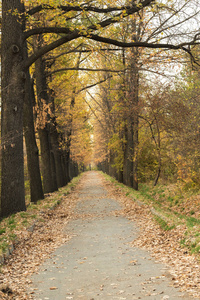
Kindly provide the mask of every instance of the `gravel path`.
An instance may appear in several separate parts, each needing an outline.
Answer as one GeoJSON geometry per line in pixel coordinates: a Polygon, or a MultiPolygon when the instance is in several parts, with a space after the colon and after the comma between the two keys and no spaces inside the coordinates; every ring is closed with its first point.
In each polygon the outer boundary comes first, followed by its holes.
{"type": "Polygon", "coordinates": [[[102,184],[100,175],[96,172],[87,172],[84,184],[81,188],[79,194],[79,201],[75,210],[75,218],[71,220],[65,229],[67,234],[72,235],[70,241],[57,249],[50,258],[40,267],[39,272],[32,277],[33,283],[31,289],[34,293],[34,299],[51,299],[49,300],[80,299],[90,300],[125,299],[130,300],[137,299],[162,300],[171,299],[175,300],[180,299],[193,299],[185,295],[172,286],[171,282],[171,278],[165,266],[155,261],[147,251],[132,247],[130,242],[134,240],[139,234],[139,230],[134,222],[116,213],[122,209],[121,204],[114,199],[108,198],[107,193],[102,184]]]}

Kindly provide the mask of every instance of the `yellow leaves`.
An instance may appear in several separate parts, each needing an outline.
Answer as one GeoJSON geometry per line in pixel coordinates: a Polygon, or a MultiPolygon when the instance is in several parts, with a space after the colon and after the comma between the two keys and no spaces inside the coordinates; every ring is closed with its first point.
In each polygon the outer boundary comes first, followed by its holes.
{"type": "Polygon", "coordinates": [[[46,101],[47,100],[41,99],[41,104],[39,105],[37,104],[34,108],[34,112],[36,116],[37,116],[35,125],[36,129],[41,129],[45,128],[47,121],[48,123],[49,117],[50,117],[52,113],[51,112],[51,108],[50,104],[47,104],[46,101]]]}
{"type": "Polygon", "coordinates": [[[128,15],[126,10],[123,10],[122,13],[122,17],[126,17],[128,15]]]}

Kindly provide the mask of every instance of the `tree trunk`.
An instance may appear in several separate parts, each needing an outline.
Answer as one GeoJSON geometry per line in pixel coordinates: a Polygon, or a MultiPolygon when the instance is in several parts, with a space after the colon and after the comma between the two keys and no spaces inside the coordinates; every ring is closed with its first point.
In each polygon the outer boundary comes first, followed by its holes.
{"type": "Polygon", "coordinates": [[[50,91],[51,112],[51,116],[49,122],[50,139],[51,139],[52,150],[54,155],[56,173],[56,179],[58,188],[61,187],[62,187],[66,184],[63,167],[62,162],[62,150],[60,149],[59,138],[59,134],[57,128],[55,113],[55,108],[53,91],[50,91]]]}
{"type": "Polygon", "coordinates": [[[115,156],[114,151],[110,150],[109,157],[109,175],[112,177],[117,178],[117,174],[116,169],[113,165],[114,165],[114,160],[115,156]]]}
{"type": "MultiPolygon", "coordinates": [[[[51,145],[49,128],[47,122],[49,118],[47,111],[46,114],[40,114],[44,117],[39,120],[38,131],[39,135],[41,151],[42,171],[44,192],[47,193],[57,190],[57,186],[56,177],[52,172],[52,170],[55,174],[55,166],[54,167],[55,161],[53,157],[52,158],[53,153],[51,153],[52,148],[51,145]]],[[[45,75],[45,67],[42,58],[40,58],[36,61],[35,66],[36,84],[38,103],[40,111],[44,109],[43,105],[48,103],[47,85],[45,75]]]]}
{"type": "Polygon", "coordinates": [[[64,153],[64,159],[63,163],[64,169],[66,176],[66,183],[70,182],[71,178],[70,180],[70,152],[69,150],[65,150],[64,153]]]}
{"type": "Polygon", "coordinates": [[[49,144],[49,133],[46,127],[42,129],[38,129],[39,137],[40,141],[41,157],[42,170],[43,182],[44,193],[47,193],[52,192],[55,190],[53,181],[51,163],[51,154],[49,144]]]}
{"type": "MultiPolygon", "coordinates": [[[[27,70],[26,75],[25,93],[24,108],[24,133],[26,146],[27,158],[28,170],[30,183],[31,197],[31,202],[36,202],[41,199],[44,199],[44,195],[43,191],[40,171],[39,162],[39,153],[36,141],[35,134],[34,122],[33,113],[33,103],[35,103],[35,97],[33,87],[30,76],[29,70],[27,70]]],[[[26,53],[28,51],[25,49],[26,53]]]]}
{"type": "Polygon", "coordinates": [[[160,133],[159,124],[157,118],[155,117],[157,131],[158,139],[157,144],[156,141],[155,136],[153,137],[154,139],[157,150],[158,156],[158,169],[156,177],[154,182],[154,186],[156,186],[160,177],[162,164],[161,151],[161,142],[160,133]]]}
{"type": "Polygon", "coordinates": [[[69,178],[67,176],[67,161],[65,155],[65,151],[62,151],[61,160],[63,173],[65,186],[69,181],[69,178]]]}
{"type": "Polygon", "coordinates": [[[55,158],[54,154],[53,149],[50,149],[50,156],[51,170],[53,185],[53,191],[57,191],[58,189],[57,181],[56,168],[55,158]]]}
{"type": "Polygon", "coordinates": [[[7,216],[18,211],[26,210],[25,202],[24,179],[24,168],[23,145],[23,105],[24,97],[25,73],[22,65],[23,57],[23,25],[14,12],[18,10],[20,14],[22,8],[20,0],[13,0],[11,1],[2,1],[2,34],[1,47],[2,80],[1,84],[2,98],[1,123],[2,170],[1,179],[1,216],[7,216]]]}
{"type": "Polygon", "coordinates": [[[36,202],[41,199],[44,199],[44,195],[43,191],[40,171],[39,162],[39,153],[38,148],[36,143],[34,127],[33,114],[32,100],[31,97],[32,91],[29,71],[27,71],[26,86],[25,90],[26,89],[24,105],[24,133],[26,146],[27,156],[28,169],[29,175],[31,194],[31,202],[36,202]]]}
{"type": "MultiPolygon", "coordinates": [[[[132,144],[133,150],[133,158],[132,156],[133,162],[133,175],[132,179],[133,181],[132,185],[135,190],[138,190],[138,132],[139,120],[138,116],[139,112],[138,113],[139,106],[138,108],[139,98],[139,73],[138,66],[139,56],[139,52],[137,48],[131,48],[131,54],[130,75],[130,85],[129,90],[130,88],[129,94],[131,106],[131,112],[133,128],[133,146],[132,144]]],[[[139,27],[137,28],[135,19],[132,19],[131,23],[132,35],[132,39],[138,41],[138,37],[140,36],[140,24],[138,25],[139,27]]],[[[135,2],[135,0],[133,0],[133,5],[135,2]]]]}
{"type": "Polygon", "coordinates": [[[123,183],[123,171],[121,170],[119,170],[118,175],[118,181],[121,183],[123,183]]]}
{"type": "Polygon", "coordinates": [[[133,186],[133,127],[132,122],[129,118],[128,120],[128,123],[125,129],[125,139],[126,141],[124,155],[123,176],[123,183],[131,187],[133,186]]]}
{"type": "Polygon", "coordinates": [[[139,90],[139,74],[137,64],[138,50],[132,49],[132,51],[134,54],[134,59],[132,60],[131,71],[132,75],[131,76],[131,85],[133,89],[132,97],[133,107],[133,189],[138,190],[138,141],[138,134],[139,120],[138,116],[139,90]]]}
{"type": "Polygon", "coordinates": [[[56,127],[51,121],[50,126],[50,133],[52,148],[54,154],[56,171],[56,175],[58,187],[61,187],[65,185],[65,181],[64,176],[62,164],[62,157],[60,148],[58,139],[59,135],[56,127]]]}
{"type": "Polygon", "coordinates": [[[69,174],[70,182],[73,178],[74,176],[75,178],[74,169],[74,163],[70,157],[69,162],[69,174]]]}

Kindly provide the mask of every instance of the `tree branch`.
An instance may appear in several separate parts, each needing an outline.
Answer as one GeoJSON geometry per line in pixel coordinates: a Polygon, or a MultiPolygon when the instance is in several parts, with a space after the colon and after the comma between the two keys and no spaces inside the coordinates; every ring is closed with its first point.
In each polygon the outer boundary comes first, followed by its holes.
{"type": "MultiPolygon", "coordinates": [[[[78,38],[79,37],[86,37],[89,35],[87,34],[85,35],[78,31],[79,30],[75,30],[64,37],[63,37],[54,42],[50,43],[50,44],[45,46],[40,49],[35,53],[28,58],[24,63],[24,67],[27,68],[31,66],[39,57],[56,48],[68,42],[78,38]]],[[[104,28],[111,24],[117,23],[119,20],[118,18],[122,16],[125,17],[139,11],[144,7],[149,6],[155,0],[144,0],[144,1],[139,4],[141,5],[135,5],[129,9],[126,10],[126,14],[123,12],[120,13],[111,18],[109,18],[104,21],[97,23],[99,24],[89,26],[86,30],[87,31],[96,30],[100,28],[104,28]]]]}
{"type": "Polygon", "coordinates": [[[33,54],[28,58],[25,60],[24,64],[24,68],[28,68],[29,67],[40,57],[48,52],[49,52],[54,49],[66,43],[75,39],[76,39],[81,36],[78,32],[79,31],[75,31],[71,33],[49,44],[44,46],[38,50],[38,51],[33,54]]]}
{"type": "Polygon", "coordinates": [[[95,72],[99,71],[104,72],[110,72],[115,73],[124,72],[124,69],[120,70],[102,69],[104,68],[100,69],[88,68],[84,68],[78,67],[80,68],[74,67],[66,67],[68,68],[63,68],[55,70],[51,72],[47,73],[45,77],[47,77],[53,74],[60,72],[75,70],[78,71],[84,71],[95,72]]]}
{"type": "MultiPolygon", "coordinates": [[[[33,63],[41,56],[54,49],[62,45],[79,37],[85,37],[89,39],[104,43],[113,45],[124,48],[131,47],[156,48],[160,48],[177,50],[181,49],[188,53],[191,57],[193,61],[195,61],[190,49],[184,46],[196,45],[200,43],[195,40],[199,37],[196,37],[193,41],[176,45],[166,43],[154,44],[156,43],[138,42],[133,42],[127,43],[108,38],[93,34],[88,32],[94,31],[100,28],[104,28],[119,21],[116,17],[123,16],[123,14],[121,13],[114,17],[106,19],[107,20],[97,23],[99,24],[89,26],[86,30],[87,32],[86,34],[82,33],[77,30],[75,30],[72,32],[54,42],[50,43],[50,44],[45,46],[40,49],[26,60],[24,64],[25,68],[29,67],[33,63]]],[[[126,16],[136,12],[140,11],[143,7],[148,6],[153,3],[153,0],[144,0],[140,6],[135,5],[127,10],[126,16]]],[[[63,30],[68,30],[67,28],[63,30]]],[[[56,29],[59,30],[61,29],[56,29]]]]}
{"type": "MultiPolygon", "coordinates": [[[[122,12],[96,24],[91,25],[86,28],[85,29],[88,35],[92,30],[97,30],[100,28],[104,28],[119,21],[119,18],[123,17],[123,18],[134,13],[139,12],[142,8],[150,5],[154,0],[145,0],[140,4],[142,5],[134,5],[131,7],[128,6],[127,8],[119,9],[123,11],[122,12]]],[[[42,28],[36,28],[28,31],[24,34],[24,38],[26,39],[32,35],[43,33],[65,33],[69,34],[70,30],[66,28],[46,27],[42,28]]],[[[72,6],[68,7],[72,10],[72,6]]],[[[82,8],[83,12],[85,9],[82,8]]],[[[106,8],[105,11],[106,13],[106,8]]]]}
{"type": "Polygon", "coordinates": [[[113,39],[107,38],[100,36],[92,34],[88,35],[90,36],[85,36],[89,39],[108,44],[112,44],[113,45],[124,48],[133,47],[152,48],[160,48],[176,50],[182,49],[190,54],[190,50],[184,47],[187,46],[192,45],[196,45],[200,44],[199,42],[196,42],[196,40],[190,41],[192,42],[187,42],[175,45],[166,43],[154,44],[155,43],[141,42],[126,42],[118,41],[113,39]]]}
{"type": "Polygon", "coordinates": [[[54,60],[62,56],[67,55],[73,53],[87,53],[102,52],[100,51],[104,52],[121,51],[121,49],[117,48],[99,48],[93,49],[77,50],[80,46],[79,44],[76,48],[68,51],[64,52],[61,53],[56,56],[52,56],[45,59],[48,61],[49,60],[54,60]]]}
{"type": "Polygon", "coordinates": [[[25,40],[31,36],[34,35],[38,34],[51,33],[55,33],[59,34],[62,33],[69,34],[71,31],[67,28],[51,27],[37,27],[39,28],[35,28],[24,32],[24,40],[25,40]]]}
{"type": "Polygon", "coordinates": [[[58,9],[63,11],[66,12],[74,11],[79,12],[81,11],[102,13],[107,13],[117,11],[123,11],[127,14],[129,14],[130,11],[132,11],[131,13],[138,11],[142,8],[141,7],[149,6],[150,4],[154,2],[154,0],[144,0],[144,1],[140,3],[140,5],[135,4],[131,6],[111,7],[103,8],[99,8],[94,6],[84,5],[77,6],[67,5],[69,6],[60,5],[55,7],[50,5],[39,5],[33,8],[26,12],[29,15],[33,15],[43,10],[49,10],[58,9]]]}
{"type": "Polygon", "coordinates": [[[76,94],[77,94],[83,91],[93,87],[102,83],[106,81],[107,79],[112,78],[112,75],[111,75],[106,78],[100,81],[95,83],[96,84],[89,85],[77,91],[76,94]]]}

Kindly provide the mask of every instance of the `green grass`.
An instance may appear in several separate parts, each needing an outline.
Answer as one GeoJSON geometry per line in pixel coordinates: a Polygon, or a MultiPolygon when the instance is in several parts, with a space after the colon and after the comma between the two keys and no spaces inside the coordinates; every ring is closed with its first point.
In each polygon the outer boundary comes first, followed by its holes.
{"type": "Polygon", "coordinates": [[[6,232],[6,229],[4,228],[0,228],[0,235],[1,235],[6,232]]]}
{"type": "Polygon", "coordinates": [[[1,237],[3,238],[0,238],[0,249],[2,253],[5,253],[9,245],[7,239],[5,237],[1,237]]]}
{"type": "Polygon", "coordinates": [[[175,227],[175,225],[169,226],[167,222],[160,217],[158,216],[154,216],[154,218],[156,221],[164,231],[168,231],[174,229],[175,227]]]}
{"type": "MultiPolygon", "coordinates": [[[[196,254],[200,254],[200,238],[190,240],[187,236],[186,238],[185,238],[180,241],[180,245],[186,248],[191,252],[189,253],[196,254]]],[[[186,236],[189,235],[189,232],[185,232],[186,236]]]]}
{"type": "Polygon", "coordinates": [[[21,212],[20,215],[22,218],[27,218],[28,214],[27,212],[21,212]]]}

